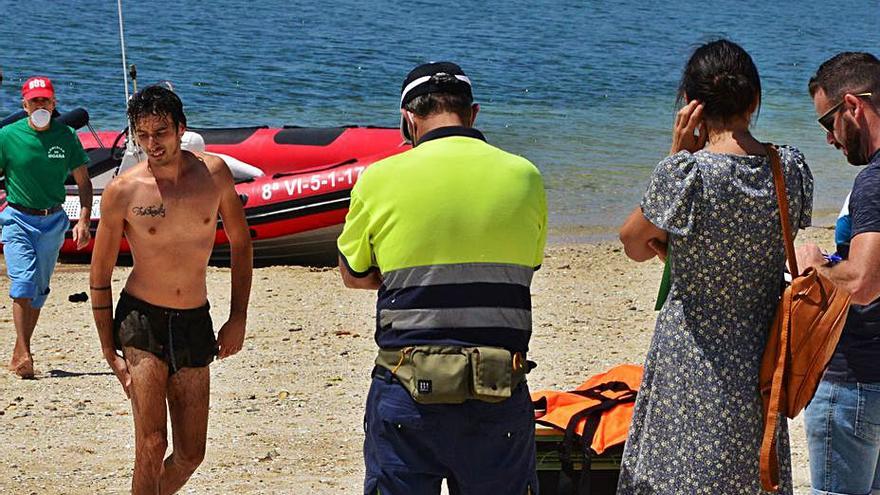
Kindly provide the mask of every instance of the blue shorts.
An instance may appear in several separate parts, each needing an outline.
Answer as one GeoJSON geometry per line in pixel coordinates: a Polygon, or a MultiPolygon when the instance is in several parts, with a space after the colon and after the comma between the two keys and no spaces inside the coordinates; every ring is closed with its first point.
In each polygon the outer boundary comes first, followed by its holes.
{"type": "Polygon", "coordinates": [[[30,215],[8,206],[0,213],[0,225],[3,230],[0,234],[10,285],[9,294],[11,298],[31,299],[31,307],[40,309],[44,304],[49,292],[49,283],[59,252],[64,240],[64,234],[71,224],[64,210],[45,216],[30,215]]]}
{"type": "Polygon", "coordinates": [[[446,478],[450,495],[510,494],[514,495],[537,494],[534,411],[526,383],[521,383],[513,393],[511,398],[499,403],[493,403],[471,400],[461,404],[439,405],[424,405],[416,403],[402,385],[390,379],[390,372],[383,370],[372,381],[366,404],[364,456],[366,468],[364,494],[369,495],[416,495],[439,494],[442,479],[446,478]]]}

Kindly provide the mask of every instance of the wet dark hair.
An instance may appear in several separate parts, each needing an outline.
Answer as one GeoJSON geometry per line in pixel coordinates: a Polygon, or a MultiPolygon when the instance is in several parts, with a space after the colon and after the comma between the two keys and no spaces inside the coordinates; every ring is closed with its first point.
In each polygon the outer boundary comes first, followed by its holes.
{"type": "Polygon", "coordinates": [[[147,87],[133,95],[129,102],[127,112],[130,123],[133,126],[141,119],[148,116],[157,116],[161,118],[170,116],[175,127],[181,124],[186,125],[186,118],[183,112],[183,105],[181,100],[174,92],[163,86],[155,85],[147,87]]]}
{"type": "Polygon", "coordinates": [[[833,102],[839,101],[846,93],[854,94],[872,91],[874,103],[880,101],[880,61],[873,54],[862,52],[842,52],[821,64],[816,73],[809,81],[808,86],[811,97],[815,96],[817,90],[822,89],[828,99],[833,102]]]}
{"type": "Polygon", "coordinates": [[[757,100],[759,110],[761,97],[761,85],[758,71],[750,55],[737,44],[725,39],[720,39],[704,44],[696,49],[685,66],[679,86],[677,102],[679,106],[686,99],[699,101],[704,105],[703,113],[705,120],[726,121],[747,112],[757,100]]]}
{"type": "MultiPolygon", "coordinates": [[[[471,117],[473,100],[469,92],[459,91],[451,91],[449,92],[434,92],[419,96],[404,105],[405,109],[412,112],[421,117],[425,117],[432,114],[449,112],[457,114],[462,120],[467,121],[471,117]]],[[[447,85],[451,88],[467,84],[457,79],[452,75],[443,73],[432,76],[432,83],[439,85],[447,85]]]]}

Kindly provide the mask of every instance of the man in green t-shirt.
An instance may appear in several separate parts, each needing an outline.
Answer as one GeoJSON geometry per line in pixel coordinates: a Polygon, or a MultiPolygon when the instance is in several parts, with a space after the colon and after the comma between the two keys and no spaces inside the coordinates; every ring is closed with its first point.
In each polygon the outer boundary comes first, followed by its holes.
{"type": "Polygon", "coordinates": [[[42,307],[49,293],[49,281],[70,222],[62,207],[66,195],[64,183],[68,174],[72,173],[78,187],[81,208],[79,220],[72,230],[72,238],[80,250],[90,242],[89,226],[92,202],[92,186],[85,165],[88,159],[74,131],[65,125],[52,119],[56,104],[52,83],[47,77],[34,77],[27,80],[22,87],[22,105],[28,117],[0,129],[0,172],[5,173],[7,207],[0,212],[0,235],[10,283],[9,295],[13,300],[13,318],[17,336],[9,369],[23,378],[34,378],[34,370],[30,341],[42,307]]]}

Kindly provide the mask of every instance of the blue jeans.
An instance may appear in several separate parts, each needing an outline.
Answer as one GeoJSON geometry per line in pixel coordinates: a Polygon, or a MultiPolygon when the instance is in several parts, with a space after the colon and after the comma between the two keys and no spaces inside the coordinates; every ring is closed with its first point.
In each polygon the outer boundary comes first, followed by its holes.
{"type": "Polygon", "coordinates": [[[0,214],[0,223],[3,231],[0,235],[10,283],[9,294],[11,298],[19,298],[30,299],[32,308],[42,308],[49,293],[49,284],[66,231],[71,225],[64,210],[45,216],[31,215],[7,206],[0,214]]]}
{"type": "Polygon", "coordinates": [[[442,479],[446,479],[450,494],[496,495],[507,494],[515,495],[538,494],[534,434],[534,409],[525,383],[520,384],[510,398],[500,403],[490,403],[473,400],[461,404],[425,405],[416,403],[402,385],[390,380],[389,374],[373,378],[366,405],[364,455],[366,470],[364,493],[368,495],[439,495],[442,479]]]}
{"type": "Polygon", "coordinates": [[[823,380],[804,414],[810,459],[811,481],[814,495],[880,495],[880,403],[880,383],[860,383],[838,382],[823,380]]]}

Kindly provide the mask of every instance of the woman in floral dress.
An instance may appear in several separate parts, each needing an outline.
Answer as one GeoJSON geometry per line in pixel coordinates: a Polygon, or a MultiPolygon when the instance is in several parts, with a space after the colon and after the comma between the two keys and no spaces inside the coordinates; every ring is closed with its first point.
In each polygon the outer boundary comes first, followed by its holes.
{"type": "MultiPolygon", "coordinates": [[[[660,314],[645,363],[645,372],[623,458],[618,494],[760,494],[759,457],[763,422],[758,377],[766,337],[782,287],[785,256],[776,197],[770,164],[763,144],[749,133],[751,120],[761,101],[760,78],[751,57],[739,46],[723,39],[698,47],[685,67],[679,89],[679,100],[686,103],[677,114],[670,155],[656,166],[640,206],[631,214],[619,233],[628,256],[637,261],[670,256],[672,285],[660,314]]],[[[812,205],[812,176],[802,154],[794,147],[780,146],[779,151],[787,190],[793,231],[810,225],[812,205]]],[[[787,426],[782,420],[777,439],[780,470],[780,494],[792,492],[787,426]]]]}

